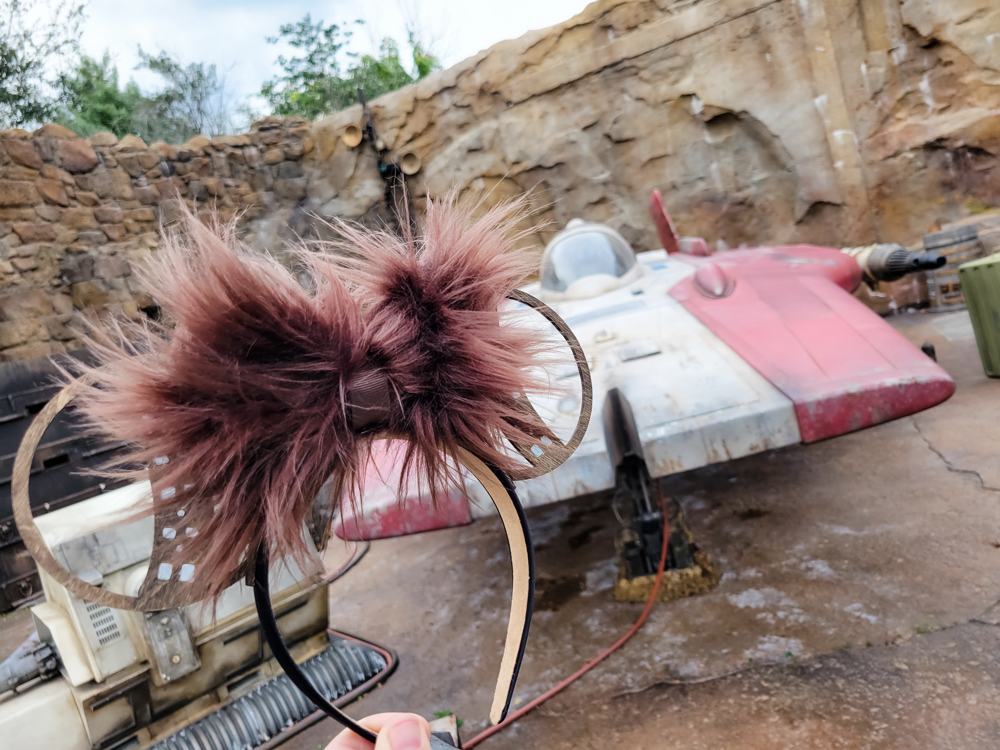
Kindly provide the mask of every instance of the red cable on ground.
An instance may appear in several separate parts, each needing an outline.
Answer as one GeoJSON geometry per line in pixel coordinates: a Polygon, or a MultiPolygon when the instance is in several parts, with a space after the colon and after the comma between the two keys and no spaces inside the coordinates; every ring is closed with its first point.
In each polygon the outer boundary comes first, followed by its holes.
{"type": "Polygon", "coordinates": [[[648,616],[657,597],[662,581],[667,553],[669,533],[666,505],[661,483],[657,480],[657,486],[664,523],[663,544],[656,579],[649,599],[642,613],[632,628],[614,644],[568,677],[512,714],[508,715],[505,720],[485,730],[463,744],[463,749],[468,750],[512,723],[566,688],[622,646],[641,628],[648,616]]]}

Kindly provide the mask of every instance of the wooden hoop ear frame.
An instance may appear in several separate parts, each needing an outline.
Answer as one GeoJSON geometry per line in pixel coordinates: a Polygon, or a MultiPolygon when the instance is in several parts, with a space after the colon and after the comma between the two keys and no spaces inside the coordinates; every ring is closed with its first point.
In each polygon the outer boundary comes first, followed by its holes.
{"type": "MultiPolygon", "coordinates": [[[[152,592],[131,596],[110,591],[93,585],[75,576],[58,561],[46,544],[31,512],[29,487],[32,458],[44,432],[53,419],[91,379],[86,376],[65,386],[39,413],[26,432],[15,460],[12,479],[12,499],[15,521],[25,546],[40,567],[78,598],[116,609],[146,611],[156,611],[196,603],[202,599],[197,588],[184,589],[181,585],[165,588],[157,587],[152,592]]],[[[526,517],[511,480],[501,471],[488,465],[468,450],[459,449],[456,459],[483,485],[500,514],[511,555],[513,585],[507,634],[490,716],[492,723],[501,722],[508,711],[526,644],[533,607],[535,576],[533,551],[526,517]]],[[[255,563],[254,589],[257,606],[263,624],[274,619],[268,589],[266,552],[259,549],[255,563]]],[[[306,680],[289,656],[286,664],[278,655],[288,653],[276,628],[270,633],[265,629],[272,651],[293,681],[306,680]]],[[[310,699],[331,716],[363,736],[366,730],[326,701],[314,690],[310,693],[303,685],[299,685],[310,699]]]]}
{"type": "MultiPolygon", "coordinates": [[[[78,598],[117,609],[155,611],[196,603],[204,597],[197,586],[144,586],[136,597],[109,591],[83,581],[61,565],[46,545],[31,513],[29,485],[33,457],[44,432],[54,418],[74,397],[80,388],[94,381],[92,376],[84,376],[63,388],[39,413],[26,432],[18,451],[12,472],[12,502],[15,520],[23,541],[38,565],[78,598]]],[[[471,472],[488,492],[501,517],[511,555],[513,586],[508,629],[490,716],[494,725],[503,720],[508,710],[525,649],[533,607],[535,576],[533,551],[526,517],[510,477],[461,447],[456,458],[459,464],[471,472]]],[[[589,424],[592,401],[592,385],[586,358],[578,340],[563,320],[549,307],[531,295],[515,290],[508,297],[536,310],[552,323],[570,346],[581,378],[582,395],[581,412],[572,436],[565,444],[555,440],[539,456],[530,449],[534,446],[515,445],[530,464],[512,474],[513,479],[528,479],[543,475],[563,464],[580,444],[589,424]]],[[[273,653],[290,678],[320,709],[361,736],[374,742],[376,737],[329,703],[311,686],[288,652],[277,629],[270,603],[267,575],[268,563],[266,550],[257,550],[255,563],[254,590],[258,613],[273,653]]],[[[538,416],[527,398],[522,395],[517,401],[532,414],[538,416]]]]}
{"type": "MultiPolygon", "coordinates": [[[[535,478],[550,472],[562,465],[575,451],[582,441],[588,428],[591,416],[593,395],[591,375],[585,354],[576,336],[565,322],[554,310],[537,298],[525,292],[515,289],[507,295],[508,299],[525,305],[536,310],[552,324],[570,347],[581,381],[581,411],[573,433],[565,444],[556,439],[538,455],[531,449],[540,447],[520,444],[515,444],[515,448],[531,465],[508,472],[512,480],[523,480],[535,478]]],[[[520,406],[537,418],[537,413],[527,397],[522,394],[517,399],[520,406]]]]}
{"type": "MultiPolygon", "coordinates": [[[[53,397],[37,415],[23,437],[15,459],[11,482],[13,515],[22,540],[38,566],[78,598],[112,608],[148,612],[186,606],[202,601],[206,592],[193,580],[172,586],[150,585],[151,577],[156,578],[153,562],[138,596],[121,594],[97,587],[75,576],[58,561],[46,544],[32,514],[29,490],[32,461],[41,438],[55,416],[71,402],[80,388],[93,382],[93,376],[85,375],[66,386],[53,397]]],[[[244,571],[234,571],[231,584],[240,579],[244,571]]],[[[154,557],[156,550],[156,537],[154,533],[154,557]]],[[[162,526],[157,518],[156,527],[162,526]]]]}

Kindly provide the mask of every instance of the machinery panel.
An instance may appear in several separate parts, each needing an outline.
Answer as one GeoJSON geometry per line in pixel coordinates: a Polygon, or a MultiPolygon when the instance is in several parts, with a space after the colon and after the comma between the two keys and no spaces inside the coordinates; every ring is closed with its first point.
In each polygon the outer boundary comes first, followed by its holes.
{"type": "MultiPolygon", "coordinates": [[[[83,359],[85,354],[76,353],[66,356],[0,364],[0,615],[41,593],[41,584],[33,562],[21,542],[11,514],[10,481],[13,463],[21,439],[34,417],[60,388],[57,362],[70,365],[74,358],[83,359]]],[[[102,493],[124,483],[87,474],[88,470],[100,468],[122,446],[84,433],[70,408],[59,414],[44,436],[33,462],[31,483],[32,507],[36,516],[102,493]]]]}

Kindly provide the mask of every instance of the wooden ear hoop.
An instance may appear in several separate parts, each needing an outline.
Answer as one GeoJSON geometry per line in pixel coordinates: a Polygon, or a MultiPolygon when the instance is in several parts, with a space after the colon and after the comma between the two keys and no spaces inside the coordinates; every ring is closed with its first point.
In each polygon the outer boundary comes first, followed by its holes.
{"type": "MultiPolygon", "coordinates": [[[[536,310],[554,326],[570,347],[581,379],[581,412],[573,433],[566,443],[555,440],[538,455],[531,450],[540,446],[515,445],[519,452],[531,465],[509,472],[510,478],[516,480],[532,479],[550,472],[557,468],[571,456],[583,439],[588,428],[591,414],[593,394],[591,376],[585,353],[576,336],[562,318],[547,305],[535,297],[520,290],[516,289],[507,295],[508,299],[521,303],[536,310]]],[[[518,399],[519,404],[534,417],[538,416],[527,397],[522,395],[518,399]]]]}
{"type": "MultiPolygon", "coordinates": [[[[23,437],[14,463],[11,482],[13,511],[16,524],[23,542],[37,564],[74,595],[85,600],[116,609],[139,609],[141,605],[138,598],[104,590],[84,581],[72,574],[61,565],[46,545],[35,523],[30,504],[29,489],[31,466],[35,452],[43,434],[56,415],[74,398],[78,389],[94,380],[89,375],[70,383],[54,396],[36,416],[23,437]]],[[[168,603],[163,609],[178,605],[168,603]]]]}
{"type": "MultiPolygon", "coordinates": [[[[66,386],[53,397],[37,415],[23,437],[14,462],[11,485],[14,518],[23,542],[37,564],[58,582],[78,598],[115,609],[142,611],[159,611],[196,603],[205,599],[205,592],[194,580],[167,587],[160,586],[142,590],[139,596],[130,596],[103,589],[86,582],[71,573],[55,557],[44,541],[32,515],[29,491],[31,467],[35,452],[45,431],[54,418],[75,396],[80,388],[93,382],[92,375],[85,375],[66,386]]],[[[233,582],[239,580],[241,571],[234,573],[233,582]]]]}
{"type": "MultiPolygon", "coordinates": [[[[198,586],[156,587],[135,597],[102,589],[82,580],[63,567],[45,544],[31,511],[29,488],[32,460],[43,434],[56,415],[72,400],[80,388],[93,382],[93,376],[87,375],[67,385],[41,410],[24,435],[15,460],[12,475],[12,502],[15,520],[23,542],[39,566],[78,598],[116,609],[155,611],[196,603],[204,597],[198,586]]],[[[460,448],[455,459],[476,477],[489,494],[501,517],[511,555],[513,586],[507,634],[490,716],[494,725],[503,720],[508,710],[526,645],[533,608],[535,576],[533,552],[527,520],[511,479],[467,450],[460,448]]],[[[547,473],[564,463],[580,444],[589,425],[592,402],[592,384],[586,357],[578,340],[563,320],[549,307],[531,295],[515,290],[507,296],[538,311],[559,331],[571,349],[581,378],[582,396],[581,413],[571,438],[565,443],[555,440],[538,455],[531,449],[539,446],[515,445],[530,465],[511,473],[513,479],[531,479],[547,473]]],[[[374,735],[327,702],[310,685],[290,656],[274,623],[266,577],[267,551],[259,550],[256,557],[255,598],[265,634],[278,661],[295,684],[322,710],[366,739],[374,742],[374,735]]],[[[527,398],[521,395],[518,402],[533,415],[537,415],[527,398]]]]}

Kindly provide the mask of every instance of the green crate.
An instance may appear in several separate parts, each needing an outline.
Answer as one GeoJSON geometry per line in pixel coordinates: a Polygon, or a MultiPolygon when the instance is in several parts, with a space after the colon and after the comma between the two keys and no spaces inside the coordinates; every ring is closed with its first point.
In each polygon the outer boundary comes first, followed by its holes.
{"type": "Polygon", "coordinates": [[[960,281],[970,315],[982,361],[986,374],[991,377],[1000,377],[1000,252],[962,265],[959,269],[960,281]]]}

